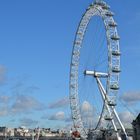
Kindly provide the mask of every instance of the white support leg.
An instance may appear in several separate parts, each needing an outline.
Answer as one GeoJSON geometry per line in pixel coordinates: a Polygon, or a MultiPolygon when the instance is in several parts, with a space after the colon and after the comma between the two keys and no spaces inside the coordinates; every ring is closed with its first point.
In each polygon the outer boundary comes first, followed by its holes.
{"type": "Polygon", "coordinates": [[[124,134],[125,134],[127,140],[128,138],[128,137],[124,127],[116,111],[114,107],[113,110],[114,114],[118,121],[118,122],[120,125],[122,129],[124,134]]]}
{"type": "MultiPolygon", "coordinates": [[[[107,103],[106,102],[106,93],[104,88],[99,78],[97,76],[96,78],[98,85],[99,88],[103,99],[105,103],[105,105],[110,116],[111,116],[111,111],[107,103]]],[[[111,120],[113,126],[115,131],[116,131],[117,139],[120,140],[121,140],[119,136],[117,128],[115,124],[114,120],[111,120]]]]}
{"type": "MultiPolygon", "coordinates": [[[[122,129],[125,136],[126,136],[126,140],[128,138],[127,134],[123,125],[114,107],[111,107],[115,116],[118,121],[119,125],[120,123],[121,129],[122,129]]],[[[102,85],[101,80],[100,82],[99,78],[95,78],[98,80],[97,83],[98,81],[103,91],[104,97],[106,97],[106,92],[102,85]]]]}
{"type": "MultiPolygon", "coordinates": [[[[98,84],[99,89],[101,93],[103,100],[104,102],[105,100],[105,105],[110,115],[111,115],[111,112],[109,107],[107,103],[106,102],[106,95],[107,95],[105,90],[99,78],[107,78],[108,76],[108,74],[106,73],[99,72],[93,71],[85,70],[84,74],[87,75],[95,77],[98,84]]],[[[118,122],[121,127],[121,129],[122,129],[124,134],[125,134],[127,140],[128,137],[124,127],[122,123],[121,124],[121,120],[120,120],[118,115],[114,107],[111,107],[111,109],[112,109],[115,116],[118,122]]],[[[117,128],[115,124],[114,120],[112,120],[112,123],[115,131],[117,132],[117,128]]],[[[118,139],[120,139],[119,136],[118,132],[117,135],[118,139]]]]}

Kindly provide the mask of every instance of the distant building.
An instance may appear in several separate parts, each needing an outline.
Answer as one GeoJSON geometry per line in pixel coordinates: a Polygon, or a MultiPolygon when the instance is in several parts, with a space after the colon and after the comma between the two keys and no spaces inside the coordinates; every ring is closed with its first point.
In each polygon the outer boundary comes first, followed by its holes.
{"type": "Polygon", "coordinates": [[[13,137],[14,135],[14,129],[12,128],[7,128],[7,137],[13,137]]]}
{"type": "Polygon", "coordinates": [[[140,140],[140,113],[137,118],[135,118],[137,119],[132,122],[134,134],[133,139],[136,140],[140,140]]]}
{"type": "Polygon", "coordinates": [[[5,127],[0,127],[0,136],[6,136],[7,134],[7,128],[5,127]]]}

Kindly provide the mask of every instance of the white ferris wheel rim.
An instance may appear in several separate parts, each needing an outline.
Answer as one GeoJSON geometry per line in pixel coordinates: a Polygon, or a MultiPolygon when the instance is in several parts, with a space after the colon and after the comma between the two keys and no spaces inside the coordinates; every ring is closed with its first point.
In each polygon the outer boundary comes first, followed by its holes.
{"type": "MultiPolygon", "coordinates": [[[[112,70],[116,65],[118,68],[118,70],[120,70],[120,54],[119,41],[119,37],[117,31],[117,25],[113,18],[113,13],[107,8],[103,7],[103,5],[100,5],[96,3],[95,3],[91,5],[90,5],[83,16],[81,20],[77,30],[73,47],[71,62],[70,73],[70,101],[72,117],[73,121],[75,126],[78,126],[77,130],[82,134],[82,137],[86,137],[87,134],[86,134],[81,117],[80,110],[78,92],[78,72],[80,57],[80,51],[82,46],[83,38],[84,40],[84,35],[87,29],[89,23],[93,16],[95,16],[95,15],[100,17],[103,19],[104,25],[106,31],[106,35],[108,54],[108,73],[107,84],[108,82],[107,90],[107,94],[111,94],[111,96],[114,92],[117,93],[119,88],[119,71],[117,72],[116,70],[116,72],[112,70]],[[112,84],[116,84],[118,87],[113,89],[113,86],[112,88],[110,87],[114,85],[112,84]],[[114,80],[112,82],[112,79],[116,79],[114,80]],[[114,26],[113,24],[114,22],[114,26]],[[115,54],[116,52],[116,56],[115,54]]],[[[99,120],[100,121],[102,116],[102,114],[99,120]]],[[[99,124],[101,122],[98,122],[98,126],[99,124]]]]}

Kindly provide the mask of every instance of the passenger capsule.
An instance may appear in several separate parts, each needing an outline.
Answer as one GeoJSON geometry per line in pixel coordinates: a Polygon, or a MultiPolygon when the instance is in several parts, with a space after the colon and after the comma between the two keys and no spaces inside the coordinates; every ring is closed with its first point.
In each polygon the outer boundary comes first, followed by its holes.
{"type": "Polygon", "coordinates": [[[121,52],[117,50],[118,51],[112,51],[112,55],[115,56],[120,56],[121,54],[121,52]]]}
{"type": "Polygon", "coordinates": [[[114,16],[114,13],[110,11],[107,11],[106,14],[106,16],[111,16],[109,17],[114,16]]]}
{"type": "Polygon", "coordinates": [[[104,117],[105,120],[111,121],[113,118],[112,116],[106,115],[104,117]]]}
{"type": "Polygon", "coordinates": [[[113,40],[120,40],[120,37],[119,36],[115,34],[116,35],[112,35],[111,38],[113,40]]]}
{"type": "Polygon", "coordinates": [[[113,27],[117,27],[117,23],[115,22],[110,22],[109,21],[108,26],[113,27]]]}
{"type": "Polygon", "coordinates": [[[113,83],[115,84],[110,85],[110,89],[115,90],[119,90],[119,85],[117,83],[113,83]]]}
{"type": "Polygon", "coordinates": [[[121,71],[119,66],[115,66],[113,67],[112,68],[112,72],[117,73],[121,72],[121,71]]]}

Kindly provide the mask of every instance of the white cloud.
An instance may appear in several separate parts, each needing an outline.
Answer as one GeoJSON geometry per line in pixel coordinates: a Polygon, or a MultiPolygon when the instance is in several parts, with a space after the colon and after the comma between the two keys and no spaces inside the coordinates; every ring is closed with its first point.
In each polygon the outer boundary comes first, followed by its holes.
{"type": "Polygon", "coordinates": [[[89,102],[85,101],[84,101],[81,107],[82,112],[86,112],[94,110],[93,109],[89,102]]]}
{"type": "Polygon", "coordinates": [[[45,105],[42,103],[38,101],[38,100],[31,96],[23,95],[17,95],[12,97],[8,96],[4,95],[6,96],[0,96],[0,116],[15,115],[17,115],[18,113],[18,115],[36,111],[41,111],[46,109],[45,105]]]}
{"type": "Polygon", "coordinates": [[[121,120],[125,127],[131,127],[132,125],[131,124],[134,119],[135,119],[134,115],[129,112],[130,111],[127,111],[119,113],[119,116],[121,120]]]}
{"type": "Polygon", "coordinates": [[[124,102],[128,104],[132,104],[136,103],[140,101],[140,92],[129,92],[125,93],[122,97],[121,95],[121,98],[124,102]]]}
{"type": "Polygon", "coordinates": [[[62,99],[61,99],[55,102],[50,104],[48,107],[50,109],[52,109],[64,107],[69,105],[69,99],[68,98],[64,98],[62,99]]]}
{"type": "MultiPolygon", "coordinates": [[[[38,111],[46,109],[46,106],[35,98],[36,97],[30,96],[31,94],[29,93],[33,93],[38,90],[40,89],[36,86],[32,85],[27,85],[26,82],[27,78],[29,78],[29,76],[23,77],[13,78],[9,80],[13,86],[12,85],[12,89],[11,87],[9,91],[7,94],[8,88],[6,91],[1,91],[0,100],[0,116],[16,115],[23,114],[31,112],[38,111]],[[11,91],[11,94],[8,94],[10,93],[11,91]]],[[[5,79],[6,72],[6,68],[4,66],[0,65],[0,85],[4,83],[5,83],[6,77],[5,79]]],[[[5,88],[3,89],[5,90],[5,88]]]]}
{"type": "Polygon", "coordinates": [[[34,93],[41,88],[38,87],[33,85],[31,86],[29,86],[25,88],[24,92],[27,93],[34,93]]]}
{"type": "Polygon", "coordinates": [[[97,116],[95,112],[96,112],[92,105],[87,101],[84,101],[81,107],[81,114],[84,125],[84,126],[90,128],[88,127],[93,128],[94,128],[97,122],[97,116]]]}
{"type": "Polygon", "coordinates": [[[57,112],[57,113],[53,115],[48,118],[50,120],[65,120],[65,113],[62,111],[61,111],[57,112]]]}
{"type": "Polygon", "coordinates": [[[18,113],[24,113],[30,111],[37,110],[37,111],[41,110],[45,108],[45,106],[34,98],[34,97],[22,95],[18,95],[16,98],[15,102],[12,104],[11,109],[11,113],[15,113],[13,114],[18,113]]]}

